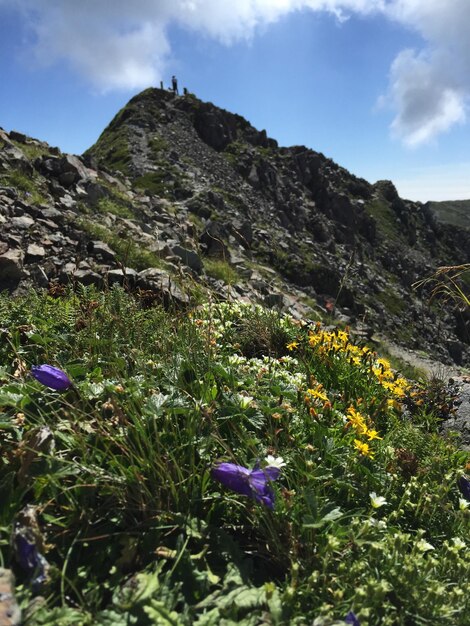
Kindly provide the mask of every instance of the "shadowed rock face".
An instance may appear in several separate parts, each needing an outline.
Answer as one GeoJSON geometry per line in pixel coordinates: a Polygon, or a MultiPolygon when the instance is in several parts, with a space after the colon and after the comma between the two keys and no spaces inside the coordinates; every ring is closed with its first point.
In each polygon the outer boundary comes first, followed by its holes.
{"type": "Polygon", "coordinates": [[[443,361],[468,361],[470,351],[467,327],[449,306],[428,307],[427,294],[414,291],[411,285],[440,266],[470,262],[470,230],[439,222],[429,206],[401,199],[391,181],[379,181],[373,185],[354,176],[323,155],[303,146],[283,147],[240,117],[189,95],[177,98],[165,90],[149,89],[136,96],[122,109],[83,157],[62,154],[59,149],[17,133],[0,132],[0,288],[16,294],[27,288],[71,281],[100,285],[119,283],[167,303],[173,298],[185,306],[189,301],[181,288],[186,279],[202,283],[221,297],[259,301],[286,308],[299,317],[312,314],[311,307],[323,309],[371,334],[375,328],[404,344],[430,352],[443,361]]]}

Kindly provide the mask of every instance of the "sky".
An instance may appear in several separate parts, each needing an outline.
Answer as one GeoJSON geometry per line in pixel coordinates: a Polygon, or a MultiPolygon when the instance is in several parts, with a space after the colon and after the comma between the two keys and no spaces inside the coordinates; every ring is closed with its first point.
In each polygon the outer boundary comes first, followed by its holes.
{"type": "Polygon", "coordinates": [[[392,179],[402,197],[418,201],[470,199],[470,0],[0,0],[0,128],[19,131],[78,155],[92,145],[117,112],[133,95],[150,86],[169,85],[172,74],[197,97],[245,117],[255,128],[263,129],[282,146],[303,145],[322,153],[356,175],[371,181],[392,179]]]}

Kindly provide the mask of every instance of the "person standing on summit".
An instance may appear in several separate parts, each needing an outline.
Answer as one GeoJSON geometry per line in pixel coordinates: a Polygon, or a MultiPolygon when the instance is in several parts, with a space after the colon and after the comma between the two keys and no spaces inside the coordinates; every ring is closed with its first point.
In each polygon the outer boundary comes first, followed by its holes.
{"type": "Polygon", "coordinates": [[[175,76],[173,74],[172,79],[172,88],[173,92],[175,95],[179,95],[178,90],[177,80],[175,76]]]}

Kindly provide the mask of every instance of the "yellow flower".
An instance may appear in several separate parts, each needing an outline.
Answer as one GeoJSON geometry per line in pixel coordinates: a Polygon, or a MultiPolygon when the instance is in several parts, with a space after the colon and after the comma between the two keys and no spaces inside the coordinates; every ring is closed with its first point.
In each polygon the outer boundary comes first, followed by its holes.
{"type": "Polygon", "coordinates": [[[387,359],[383,358],[379,358],[378,357],[377,362],[383,369],[390,370],[391,368],[390,362],[387,359]]]}
{"type": "Polygon", "coordinates": [[[364,456],[366,456],[370,458],[373,458],[374,454],[367,443],[365,443],[355,438],[354,443],[354,444],[357,450],[364,456]]]}
{"type": "Polygon", "coordinates": [[[352,406],[347,409],[347,413],[348,413],[347,417],[349,424],[355,428],[361,435],[367,432],[367,426],[364,417],[352,406]]]}
{"type": "Polygon", "coordinates": [[[329,402],[328,395],[327,397],[326,393],[322,390],[323,388],[321,384],[319,384],[316,389],[307,389],[307,393],[306,400],[307,404],[311,399],[316,399],[320,400],[324,402],[329,402]]]}
{"type": "Polygon", "coordinates": [[[294,350],[298,347],[299,343],[297,341],[293,341],[288,344],[287,343],[287,348],[289,351],[293,351],[294,350]]]}
{"type": "Polygon", "coordinates": [[[380,437],[378,431],[371,429],[372,430],[367,429],[365,433],[364,433],[370,441],[374,439],[382,439],[382,437],[380,437]]]}

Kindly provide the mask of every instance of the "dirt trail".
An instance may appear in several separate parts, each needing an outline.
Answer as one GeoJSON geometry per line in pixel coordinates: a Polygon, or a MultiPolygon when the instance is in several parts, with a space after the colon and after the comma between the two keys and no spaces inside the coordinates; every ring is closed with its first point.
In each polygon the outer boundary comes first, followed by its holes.
{"type": "Polygon", "coordinates": [[[455,381],[458,391],[457,409],[454,416],[442,423],[442,433],[458,433],[459,437],[459,447],[464,450],[470,452],[470,371],[469,367],[463,367],[451,366],[438,362],[392,343],[391,343],[381,336],[380,341],[386,347],[390,354],[401,359],[407,363],[424,371],[429,379],[436,378],[446,381],[452,379],[455,381]]]}

